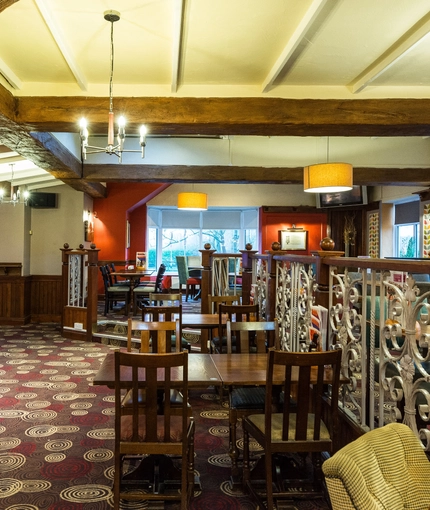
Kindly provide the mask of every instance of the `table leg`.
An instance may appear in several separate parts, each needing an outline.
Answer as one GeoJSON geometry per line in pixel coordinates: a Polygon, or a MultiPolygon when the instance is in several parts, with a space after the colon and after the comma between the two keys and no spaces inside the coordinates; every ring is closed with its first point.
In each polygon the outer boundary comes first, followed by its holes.
{"type": "Polygon", "coordinates": [[[208,344],[209,334],[208,330],[204,328],[205,329],[201,329],[201,352],[204,353],[208,353],[208,344]]]}

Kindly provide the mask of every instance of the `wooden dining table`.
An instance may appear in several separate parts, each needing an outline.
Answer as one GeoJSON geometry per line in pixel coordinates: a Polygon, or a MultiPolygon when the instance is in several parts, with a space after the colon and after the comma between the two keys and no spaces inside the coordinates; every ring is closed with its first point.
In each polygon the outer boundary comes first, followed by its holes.
{"type": "MultiPolygon", "coordinates": [[[[219,326],[219,314],[192,313],[182,313],[182,328],[193,328],[201,330],[201,353],[209,353],[208,347],[209,331],[215,329],[219,326]]],[[[222,324],[225,324],[227,320],[227,315],[222,315],[222,324]]]]}
{"type": "MultiPolygon", "coordinates": [[[[194,353],[188,356],[188,386],[191,388],[205,388],[209,386],[221,386],[222,382],[210,354],[204,354],[194,353]]],[[[93,380],[93,385],[104,385],[110,388],[115,388],[115,368],[114,351],[108,352],[93,380]]],[[[126,387],[131,383],[131,367],[123,367],[121,375],[123,382],[123,386],[126,387]]],[[[182,367],[172,374],[172,386],[176,385],[175,384],[175,372],[177,376],[178,384],[182,384],[182,367]]],[[[145,384],[144,372],[142,369],[142,388],[145,384]]],[[[164,379],[164,372],[160,373],[160,380],[164,379]]]]}
{"type": "Polygon", "coordinates": [[[120,277],[130,281],[130,299],[132,314],[133,316],[136,312],[134,308],[133,289],[137,286],[141,278],[147,276],[151,276],[154,272],[154,270],[145,270],[139,271],[135,270],[128,270],[124,269],[124,270],[115,271],[111,272],[112,276],[120,277]]]}
{"type": "MultiPolygon", "coordinates": [[[[266,384],[267,368],[267,353],[262,353],[259,354],[255,353],[248,354],[244,353],[239,354],[235,353],[229,354],[210,354],[212,359],[224,386],[261,386],[266,384]]],[[[276,385],[282,385],[285,379],[285,368],[281,366],[275,366],[273,383],[276,385]]],[[[329,385],[332,380],[332,374],[331,369],[327,368],[324,374],[324,382],[329,385]]],[[[298,381],[299,372],[298,367],[293,367],[292,372],[292,381],[298,381]]],[[[349,381],[347,378],[341,376],[340,383],[346,383],[349,381]]],[[[315,382],[317,371],[315,368],[315,382]]]]}
{"type": "Polygon", "coordinates": [[[110,275],[130,280],[131,285],[132,289],[140,279],[141,278],[147,276],[151,276],[154,272],[154,270],[145,270],[141,271],[133,270],[127,270],[123,269],[125,270],[114,271],[110,273],[112,274],[110,275]]]}
{"type": "MultiPolygon", "coordinates": [[[[188,371],[189,387],[200,388],[210,385],[222,386],[262,386],[266,384],[267,354],[215,354],[191,353],[188,358],[188,371]]],[[[93,385],[105,385],[111,388],[115,388],[114,361],[114,350],[106,355],[99,370],[93,380],[93,385]]],[[[277,366],[274,373],[274,384],[281,385],[284,381],[284,368],[277,366]]],[[[331,370],[327,369],[325,375],[325,381],[328,385],[332,381],[331,370]]],[[[298,380],[298,371],[293,368],[292,380],[298,380]]],[[[348,379],[341,376],[341,383],[347,383],[348,379]]],[[[142,387],[146,383],[142,375],[142,387]]],[[[127,377],[125,380],[127,385],[127,377]]]]}

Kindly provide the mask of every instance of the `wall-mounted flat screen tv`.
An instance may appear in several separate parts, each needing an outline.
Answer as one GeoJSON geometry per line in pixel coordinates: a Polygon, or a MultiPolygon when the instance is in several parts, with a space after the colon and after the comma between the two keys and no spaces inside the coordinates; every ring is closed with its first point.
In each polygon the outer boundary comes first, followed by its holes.
{"type": "Polygon", "coordinates": [[[356,185],[350,190],[342,192],[326,193],[317,194],[316,200],[318,208],[342,207],[349,206],[358,206],[367,204],[367,190],[366,186],[362,186],[356,185]]]}

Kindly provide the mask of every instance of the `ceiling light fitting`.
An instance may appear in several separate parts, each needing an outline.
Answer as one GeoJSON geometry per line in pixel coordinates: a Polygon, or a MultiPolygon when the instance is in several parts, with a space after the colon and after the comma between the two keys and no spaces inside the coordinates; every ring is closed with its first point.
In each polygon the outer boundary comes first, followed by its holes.
{"type": "Polygon", "coordinates": [[[202,211],[208,209],[208,203],[207,194],[203,193],[191,192],[178,193],[178,209],[187,210],[202,211]]]}
{"type": "Polygon", "coordinates": [[[114,122],[113,99],[113,82],[114,60],[114,49],[113,26],[114,22],[120,20],[120,13],[117,11],[109,10],[104,12],[104,19],[111,23],[111,35],[110,40],[111,44],[110,61],[109,105],[108,122],[108,138],[106,147],[100,147],[89,145],[88,140],[89,135],[87,127],[87,123],[85,119],[81,119],[80,124],[80,133],[82,153],[83,160],[86,160],[87,154],[104,153],[117,156],[121,164],[122,156],[123,152],[140,152],[143,159],[145,156],[146,138],[147,130],[143,124],[140,128],[140,150],[124,150],[125,130],[125,119],[121,116],[118,120],[118,127],[117,142],[114,146],[114,122]]]}
{"type": "Polygon", "coordinates": [[[304,191],[311,193],[328,193],[348,191],[353,188],[353,168],[351,164],[343,163],[329,162],[329,138],[327,138],[327,162],[319,164],[311,165],[304,167],[304,191]]]}
{"type": "Polygon", "coordinates": [[[4,188],[0,188],[0,203],[11,204],[15,206],[20,203],[23,203],[24,205],[28,205],[28,201],[30,197],[29,191],[26,188],[22,194],[18,186],[15,192],[14,182],[14,163],[9,164],[11,170],[10,193],[10,199],[4,199],[6,193],[4,188]]]}

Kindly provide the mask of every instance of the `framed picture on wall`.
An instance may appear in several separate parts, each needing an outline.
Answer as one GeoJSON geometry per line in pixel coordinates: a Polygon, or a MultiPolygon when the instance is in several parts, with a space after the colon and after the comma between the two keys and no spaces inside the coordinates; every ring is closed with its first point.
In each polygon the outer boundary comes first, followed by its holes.
{"type": "Polygon", "coordinates": [[[293,230],[283,230],[279,231],[279,241],[281,246],[281,250],[292,251],[307,250],[307,236],[308,232],[301,229],[293,230]]]}

